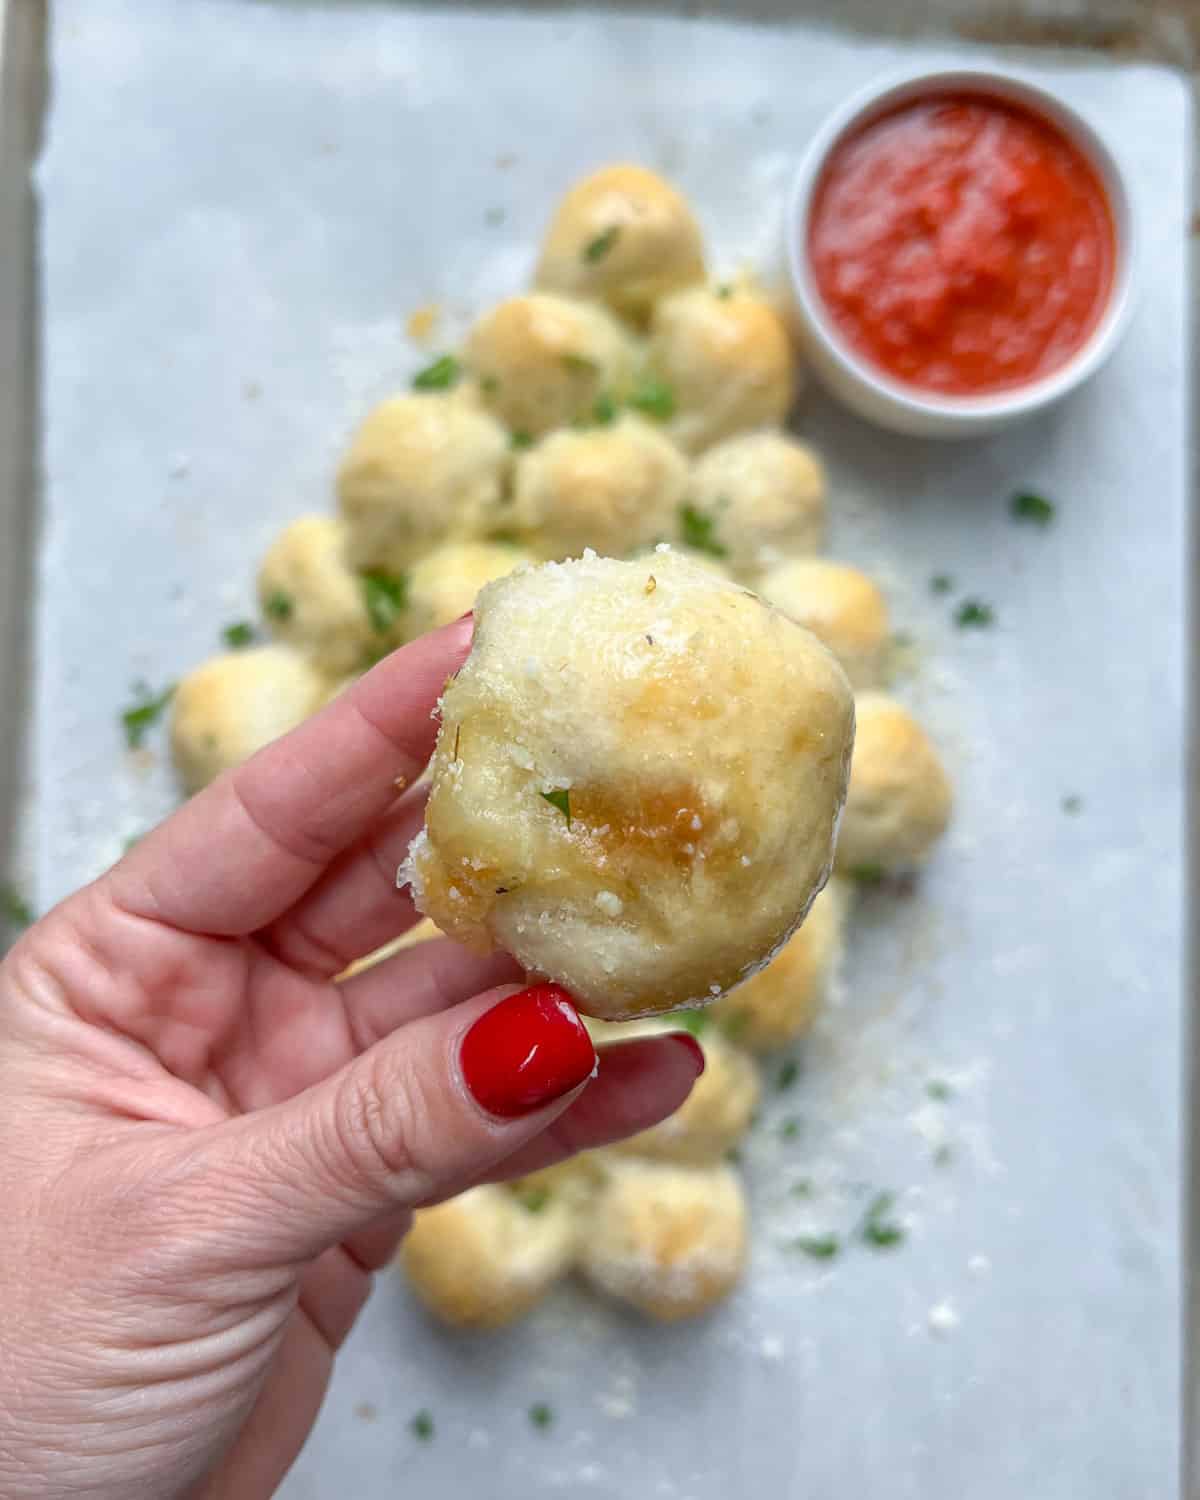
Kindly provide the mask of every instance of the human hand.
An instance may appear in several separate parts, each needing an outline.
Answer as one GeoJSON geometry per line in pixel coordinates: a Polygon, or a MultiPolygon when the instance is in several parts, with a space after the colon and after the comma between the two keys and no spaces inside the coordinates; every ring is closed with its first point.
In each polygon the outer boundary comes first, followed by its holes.
{"type": "Polygon", "coordinates": [[[0,1494],[153,1500],[185,1495],[257,1500],[274,1490],[314,1422],[334,1358],[369,1293],[372,1272],[390,1259],[414,1209],[480,1181],[516,1176],[653,1124],[679,1107],[703,1063],[691,1037],[657,1037],[602,1048],[596,1077],[594,1049],[564,992],[514,992],[521,976],[507,957],[479,958],[446,941],[422,944],[339,985],[333,976],[416,920],[393,875],[422,819],[423,797],[408,791],[433,748],[432,704],[470,646],[469,620],[398,651],[304,725],[198,795],[102,876],[29,929],[0,966],[0,1194],[8,1216],[0,1263],[0,1494]]]}

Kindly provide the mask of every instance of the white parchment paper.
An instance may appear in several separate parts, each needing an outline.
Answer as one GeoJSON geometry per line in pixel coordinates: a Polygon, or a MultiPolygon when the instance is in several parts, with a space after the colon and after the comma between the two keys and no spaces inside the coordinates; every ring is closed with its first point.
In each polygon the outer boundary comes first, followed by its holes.
{"type": "MultiPolygon", "coordinates": [[[[835,551],[882,574],[919,664],[902,691],[938,733],[960,793],[949,845],[914,895],[869,897],[836,1006],[804,1053],[800,1082],[775,1090],[745,1157],[758,1221],[754,1265],[743,1291],[703,1326],[647,1330],[577,1290],[562,1291],[524,1327],[487,1341],[446,1337],[423,1321],[398,1278],[386,1276],[345,1353],[317,1432],[284,1491],[293,1500],[342,1495],[685,1497],[1149,1497],[1172,1491],[1178,1450],[1185,266],[1186,94],[1170,74],[1135,66],[1031,71],[1085,112],[1129,164],[1146,250],[1141,304],[1118,358],[1077,400],[1008,436],[957,448],[884,437],[812,394],[798,416],[832,470],[835,551]],[[800,1232],[850,1231],[870,1192],[892,1189],[908,1235],[890,1254],[854,1248],[819,1266],[785,1247],[800,1232]],[[939,572],[996,609],[992,630],[962,633],[926,585],[939,572]],[[1006,499],[1019,486],[1053,497],[1059,514],[1045,532],[1012,524],[1006,499]],[[437,1433],[423,1445],[407,1429],[418,1407],[432,1410],[437,1433]],[[547,1433],[526,1419],[537,1399],[555,1408],[547,1433]]],[[[160,686],[216,648],[221,625],[251,613],[254,559],[287,519],[330,505],[333,464],[352,424],[429,357],[404,331],[416,307],[441,309],[435,348],[449,347],[475,312],[523,284],[554,196],[606,159],[635,158],[669,172],[696,201],[719,267],[777,263],[780,201],[801,146],[825,113],[881,69],[945,55],[812,31],[572,12],[511,13],[223,0],[59,0],[53,8],[52,104],[38,182],[43,215],[45,532],[39,584],[37,895],[43,906],[94,873],[173,802],[160,733],[142,757],[124,751],[117,721],[136,677],[160,686]]]]}

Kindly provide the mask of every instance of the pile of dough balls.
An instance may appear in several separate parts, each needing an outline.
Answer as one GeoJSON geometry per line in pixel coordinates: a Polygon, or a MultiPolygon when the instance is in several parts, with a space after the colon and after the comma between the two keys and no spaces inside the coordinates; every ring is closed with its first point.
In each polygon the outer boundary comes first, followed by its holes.
{"type": "MultiPolygon", "coordinates": [[[[676,567],[674,553],[759,596],[817,637],[838,660],[856,695],[857,737],[832,879],[767,966],[724,993],[736,975],[715,975],[721,999],[686,1018],[705,1049],[709,1068],[679,1113],[639,1138],[514,1185],[479,1187],[419,1215],[401,1255],[415,1290],[436,1315],[457,1326],[490,1328],[514,1321],[570,1271],[650,1317],[676,1320],[703,1312],[736,1286],[748,1253],[747,1207],[730,1157],[751,1123],[758,1092],[756,1057],[796,1043],[820,1009],[837,967],[856,882],[910,869],[927,859],[949,822],[952,792],[933,743],[905,707],[885,693],[891,625],[883,592],[858,568],[820,556],[826,529],[826,477],[817,453],[783,429],[798,390],[798,369],[784,319],[749,276],[713,277],[695,213],[677,189],[639,165],[599,169],[565,193],[544,236],[533,285],[480,316],[457,352],[443,354],[361,420],[337,466],[334,513],[298,518],[268,548],[258,571],[259,638],[205,662],[181,680],[172,702],[171,748],[181,783],[192,793],[299,723],[394,648],[465,613],[484,586],[529,565],[579,558],[585,551],[643,562],[647,578],[676,567]]],[[[598,1040],[673,1025],[662,1019],[597,1024],[598,1040]]],[[[761,891],[734,920],[761,920],[761,891]]],[[[610,1015],[639,1008],[635,995],[622,997],[610,1015]]],[[[556,804],[547,798],[545,831],[555,833],[556,804]]],[[[671,1001],[693,999],[697,972],[671,1001]]]]}

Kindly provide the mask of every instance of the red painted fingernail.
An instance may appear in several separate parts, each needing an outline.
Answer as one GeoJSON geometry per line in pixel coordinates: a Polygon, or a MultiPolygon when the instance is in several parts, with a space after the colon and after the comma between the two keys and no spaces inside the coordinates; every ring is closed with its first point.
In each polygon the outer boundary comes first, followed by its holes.
{"type": "Polygon", "coordinates": [[[495,1115],[511,1119],[536,1110],[575,1088],[592,1074],[596,1065],[596,1052],[568,992],[556,984],[537,984],[509,997],[478,1018],[463,1038],[459,1063],[469,1091],[482,1108],[495,1115]]]}
{"type": "Polygon", "coordinates": [[[668,1039],[677,1043],[686,1051],[693,1066],[695,1077],[699,1078],[705,1070],[706,1060],[703,1048],[693,1035],[685,1031],[668,1033],[668,1039]]]}

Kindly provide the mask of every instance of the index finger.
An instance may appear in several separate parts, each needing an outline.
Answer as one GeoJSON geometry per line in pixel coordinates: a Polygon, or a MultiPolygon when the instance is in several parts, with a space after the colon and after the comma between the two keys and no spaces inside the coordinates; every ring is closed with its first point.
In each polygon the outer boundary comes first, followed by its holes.
{"type": "Polygon", "coordinates": [[[206,788],[143,840],[109,874],[113,898],[125,910],[190,931],[223,936],[247,935],[279,917],[313,885],[334,857],[359,840],[428,762],[436,735],[434,708],[447,678],[461,666],[470,648],[473,620],[468,616],[393,653],[309,720],[206,788]]]}

